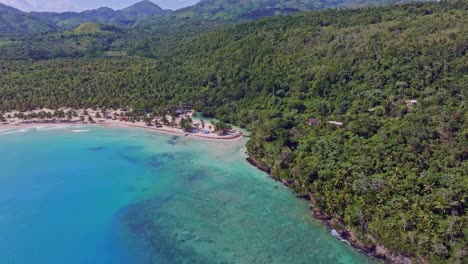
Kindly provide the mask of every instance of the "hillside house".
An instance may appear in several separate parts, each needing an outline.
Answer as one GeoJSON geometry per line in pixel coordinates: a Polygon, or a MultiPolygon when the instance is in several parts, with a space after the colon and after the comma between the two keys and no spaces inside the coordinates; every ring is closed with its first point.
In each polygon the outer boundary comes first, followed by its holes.
{"type": "Polygon", "coordinates": [[[309,125],[312,126],[317,126],[320,122],[320,120],[311,118],[310,120],[309,118],[309,125]]]}

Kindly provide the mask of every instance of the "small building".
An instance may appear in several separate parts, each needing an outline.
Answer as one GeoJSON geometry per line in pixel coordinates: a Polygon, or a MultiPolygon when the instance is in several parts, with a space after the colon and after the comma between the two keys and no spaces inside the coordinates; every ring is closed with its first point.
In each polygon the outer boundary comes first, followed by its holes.
{"type": "Polygon", "coordinates": [[[418,103],[418,100],[414,99],[409,99],[411,100],[406,100],[405,102],[408,109],[410,111],[412,110],[414,105],[418,103]]]}
{"type": "Polygon", "coordinates": [[[309,118],[309,125],[312,126],[317,126],[320,122],[320,120],[311,118],[310,120],[309,118]]]}
{"type": "Polygon", "coordinates": [[[404,102],[408,105],[412,105],[418,103],[418,100],[414,99],[409,99],[411,100],[407,100],[404,102]]]}
{"type": "Polygon", "coordinates": [[[341,122],[333,121],[328,121],[329,124],[332,124],[338,126],[342,126],[345,125],[341,122]]]}

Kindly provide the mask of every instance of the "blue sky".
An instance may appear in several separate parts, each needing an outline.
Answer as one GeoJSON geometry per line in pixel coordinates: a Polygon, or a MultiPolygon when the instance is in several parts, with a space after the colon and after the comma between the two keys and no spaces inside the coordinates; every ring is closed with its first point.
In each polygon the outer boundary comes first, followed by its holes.
{"type": "MultiPolygon", "coordinates": [[[[105,6],[115,9],[121,9],[140,1],[138,0],[0,0],[1,3],[17,8],[24,11],[54,11],[58,12],[67,11],[80,11],[105,6]]],[[[201,0],[150,0],[166,9],[176,9],[192,5],[200,1],[201,0]]]]}

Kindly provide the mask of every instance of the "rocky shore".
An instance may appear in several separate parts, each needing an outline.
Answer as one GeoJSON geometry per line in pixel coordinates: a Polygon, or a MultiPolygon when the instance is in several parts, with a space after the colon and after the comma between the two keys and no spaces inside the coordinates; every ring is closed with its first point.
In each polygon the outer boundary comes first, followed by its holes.
{"type": "MultiPolygon", "coordinates": [[[[374,240],[374,244],[370,246],[364,245],[353,232],[352,230],[341,221],[325,214],[318,208],[311,206],[311,214],[313,218],[319,221],[327,227],[334,236],[360,251],[368,255],[392,264],[411,264],[412,262],[410,258],[397,252],[393,252],[387,249],[374,240]]],[[[255,157],[249,155],[246,159],[250,164],[267,173],[272,179],[277,180],[271,176],[271,169],[267,166],[260,164],[255,157]]],[[[296,195],[298,198],[313,202],[311,194],[305,195],[296,195]]],[[[283,179],[282,183],[289,188],[291,184],[283,179]]]]}

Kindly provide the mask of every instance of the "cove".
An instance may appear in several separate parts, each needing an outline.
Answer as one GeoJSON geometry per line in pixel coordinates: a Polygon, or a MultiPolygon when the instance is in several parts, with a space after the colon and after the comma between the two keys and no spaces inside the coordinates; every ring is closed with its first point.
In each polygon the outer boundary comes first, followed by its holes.
{"type": "Polygon", "coordinates": [[[77,128],[63,127],[56,129],[43,127],[19,130],[0,130],[0,258],[2,263],[26,264],[33,263],[273,263],[376,263],[346,244],[332,237],[329,231],[311,218],[307,202],[297,199],[287,188],[272,180],[245,161],[245,142],[220,142],[153,133],[136,129],[90,127],[77,128]]]}

